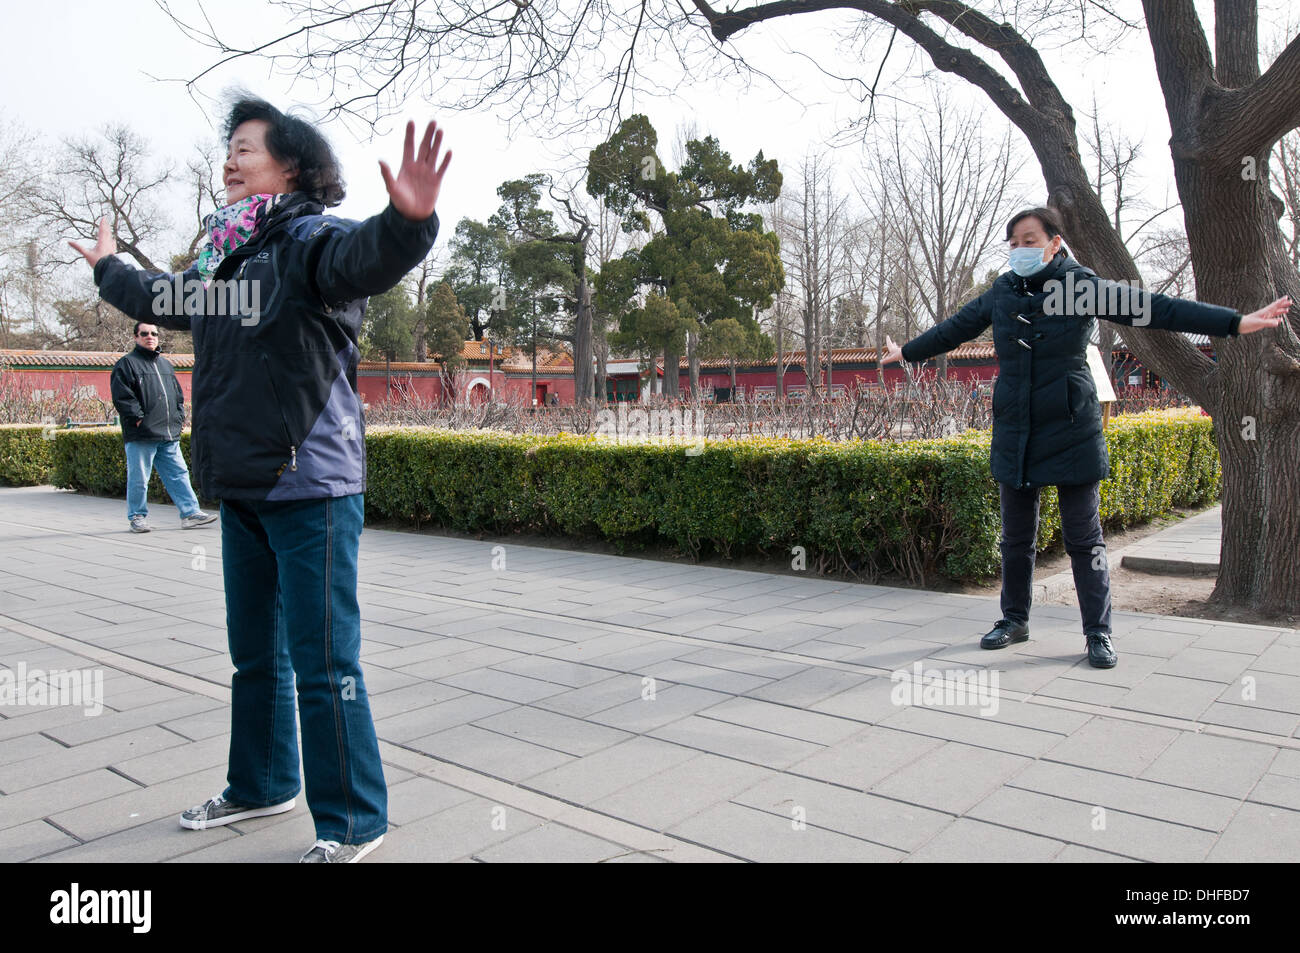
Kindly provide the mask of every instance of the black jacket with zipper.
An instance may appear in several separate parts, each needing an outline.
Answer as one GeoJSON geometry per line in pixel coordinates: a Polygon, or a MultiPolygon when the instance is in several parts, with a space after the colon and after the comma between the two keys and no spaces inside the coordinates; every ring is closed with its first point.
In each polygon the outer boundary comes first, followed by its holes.
{"type": "Polygon", "coordinates": [[[361,223],[325,216],[323,207],[301,192],[280,196],[267,212],[253,237],[221,262],[206,290],[196,270],[170,275],[145,273],[112,256],[101,259],[93,270],[102,298],[135,319],[192,331],[196,357],[193,382],[193,470],[204,498],[295,500],[353,495],[365,490],[364,420],[356,380],[359,334],[367,297],[387,291],[428,254],[439,228],[436,214],[421,223],[407,220],[391,206],[361,223]]]}
{"type": "Polygon", "coordinates": [[[993,428],[990,460],[993,477],[999,482],[1019,489],[1056,485],[1086,485],[1106,478],[1110,472],[1097,389],[1087,364],[1087,350],[1097,317],[1118,323],[1225,337],[1236,335],[1241,314],[1228,308],[1142,291],[1103,279],[1061,251],[1038,273],[1025,279],[1008,270],[997,278],[987,292],[964,306],[955,315],[902,346],[904,360],[918,362],[951,350],[991,327],[999,370],[992,398],[993,428]]]}
{"type": "Polygon", "coordinates": [[[171,441],[179,439],[184,421],[184,395],[172,365],[158,351],[138,345],[116,362],[110,377],[110,388],[114,405],[118,412],[125,441],[171,441]]]}

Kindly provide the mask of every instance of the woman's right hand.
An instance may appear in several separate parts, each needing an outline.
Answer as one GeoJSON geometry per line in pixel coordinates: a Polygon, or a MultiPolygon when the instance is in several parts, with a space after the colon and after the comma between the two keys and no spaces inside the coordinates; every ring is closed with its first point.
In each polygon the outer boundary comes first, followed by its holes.
{"type": "Polygon", "coordinates": [[[117,251],[117,246],[106,217],[100,219],[96,244],[89,251],[77,242],[69,241],[69,245],[84,257],[93,268],[101,258],[107,255],[115,255],[117,251]]]}
{"type": "Polygon", "coordinates": [[[886,336],[885,340],[886,344],[886,350],[879,362],[881,366],[898,361],[902,361],[903,357],[901,347],[894,342],[891,337],[886,336]]]}

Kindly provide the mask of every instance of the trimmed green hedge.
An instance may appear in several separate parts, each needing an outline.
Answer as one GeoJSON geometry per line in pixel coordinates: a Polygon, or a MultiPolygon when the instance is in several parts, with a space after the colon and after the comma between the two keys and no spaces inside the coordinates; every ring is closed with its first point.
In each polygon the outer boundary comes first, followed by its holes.
{"type": "Polygon", "coordinates": [[[1,425],[0,430],[0,484],[19,486],[39,485],[49,482],[52,462],[52,430],[48,431],[43,425],[1,425]]]}
{"type": "MultiPolygon", "coordinates": [[[[126,498],[126,460],[121,430],[117,427],[62,430],[54,432],[52,463],[50,482],[57,487],[74,489],[94,495],[126,498]]],[[[151,474],[148,495],[149,502],[172,503],[156,471],[151,474]]],[[[188,467],[192,467],[190,449],[190,433],[187,429],[180,436],[180,449],[188,467]]]]}
{"type": "MultiPolygon", "coordinates": [[[[843,567],[872,576],[892,570],[919,582],[937,573],[959,579],[996,575],[1000,565],[998,492],[989,472],[987,431],[945,439],[899,443],[760,440],[708,442],[699,456],[688,456],[681,445],[616,445],[593,437],[543,437],[396,429],[368,433],[368,515],[485,533],[537,532],[606,540],[622,547],[665,543],[694,558],[713,551],[724,555],[765,554],[788,560],[795,546],[804,547],[810,568],[843,567]]],[[[1113,477],[1101,485],[1102,522],[1112,528],[1147,520],[1179,506],[1207,503],[1219,497],[1220,469],[1210,418],[1184,412],[1158,412],[1115,419],[1107,430],[1113,477]]],[[[1061,538],[1055,488],[1043,493],[1038,545],[1045,549],[1061,538]]]]}
{"type": "MultiPolygon", "coordinates": [[[[966,579],[996,575],[1000,566],[998,490],[989,473],[987,431],[938,440],[892,443],[767,439],[707,442],[701,454],[689,456],[682,445],[650,444],[619,445],[590,436],[534,436],[389,428],[368,432],[367,516],[485,534],[537,533],[603,540],[623,549],[667,545],[692,558],[716,552],[725,556],[764,555],[790,562],[794,547],[803,547],[810,571],[846,568],[870,577],[895,571],[919,583],[937,574],[966,579]]],[[[1210,418],[1186,412],[1156,412],[1114,419],[1107,431],[1112,476],[1102,484],[1100,508],[1104,524],[1111,528],[1146,521],[1175,507],[1209,503],[1220,496],[1220,467],[1210,418]]],[[[125,468],[120,435],[115,431],[60,431],[53,442],[54,483],[102,495],[124,496],[125,468]]],[[[1044,490],[1038,544],[1044,549],[1061,538],[1055,489],[1044,490]]],[[[155,474],[150,499],[167,499],[155,474]]],[[[183,434],[181,447],[188,461],[188,433],[183,434]]]]}

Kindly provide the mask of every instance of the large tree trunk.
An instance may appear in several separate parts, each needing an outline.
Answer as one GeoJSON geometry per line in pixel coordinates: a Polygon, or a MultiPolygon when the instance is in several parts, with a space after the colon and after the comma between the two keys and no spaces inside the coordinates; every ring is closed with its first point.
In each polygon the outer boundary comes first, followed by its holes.
{"type": "Polygon", "coordinates": [[[574,331],[574,368],[575,404],[582,406],[589,405],[594,396],[593,381],[593,365],[594,359],[592,334],[593,320],[591,289],[587,281],[584,266],[580,273],[576,289],[577,309],[574,331]]]}
{"type": "Polygon", "coordinates": [[[698,403],[700,392],[699,373],[698,338],[696,333],[692,331],[687,333],[688,382],[690,398],[698,403]]]}
{"type": "MultiPolygon", "coordinates": [[[[1293,74],[1270,91],[1259,78],[1256,13],[1254,0],[1221,0],[1216,5],[1216,68],[1212,70],[1209,48],[1191,0],[1145,0],[1149,33],[1171,123],[1171,153],[1189,241],[1198,297],[1250,312],[1284,293],[1300,302],[1300,276],[1288,258],[1277,222],[1280,204],[1269,189],[1268,156],[1281,132],[1300,112],[1294,85],[1300,72],[1300,49],[1296,40],[1274,65],[1293,74]]],[[[1221,569],[1213,599],[1219,603],[1246,604],[1277,612],[1300,611],[1300,343],[1284,322],[1278,330],[1217,342],[1218,365],[1210,381],[1224,482],[1221,569]]]]}
{"type": "Polygon", "coordinates": [[[666,398],[674,400],[680,398],[680,356],[672,346],[664,348],[664,360],[662,394],[666,398]]]}

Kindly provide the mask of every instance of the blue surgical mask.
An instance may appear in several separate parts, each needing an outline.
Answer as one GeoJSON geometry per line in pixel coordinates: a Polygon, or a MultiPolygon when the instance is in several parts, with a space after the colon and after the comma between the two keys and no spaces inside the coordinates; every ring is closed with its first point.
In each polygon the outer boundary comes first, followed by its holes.
{"type": "Polygon", "coordinates": [[[1043,260],[1044,249],[1037,247],[1018,247],[1009,250],[1008,264],[1010,269],[1022,277],[1029,277],[1043,269],[1049,263],[1043,260]]]}

